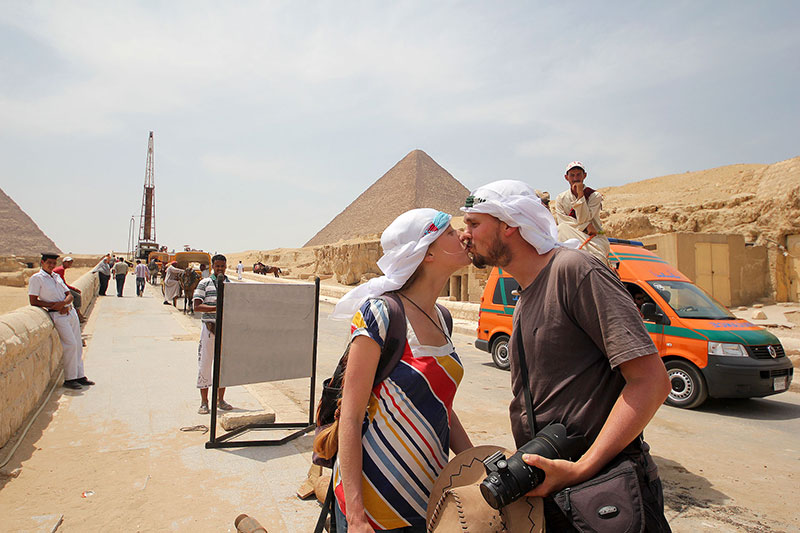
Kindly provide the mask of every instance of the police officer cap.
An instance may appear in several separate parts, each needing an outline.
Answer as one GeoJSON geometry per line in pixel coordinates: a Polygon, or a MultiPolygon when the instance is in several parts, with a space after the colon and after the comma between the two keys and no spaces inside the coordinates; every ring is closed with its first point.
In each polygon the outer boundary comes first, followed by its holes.
{"type": "Polygon", "coordinates": [[[59,254],[52,253],[46,252],[42,252],[41,255],[41,259],[42,261],[50,259],[57,259],[59,256],[59,254]]]}

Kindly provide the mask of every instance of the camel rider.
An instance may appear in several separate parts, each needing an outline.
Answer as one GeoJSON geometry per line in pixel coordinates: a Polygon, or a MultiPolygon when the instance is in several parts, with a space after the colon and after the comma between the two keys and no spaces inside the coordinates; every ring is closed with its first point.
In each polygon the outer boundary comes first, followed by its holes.
{"type": "Polygon", "coordinates": [[[603,197],[600,193],[584,184],[587,175],[584,165],[579,161],[573,161],[567,165],[564,177],[571,187],[557,196],[555,203],[555,215],[558,232],[558,239],[563,242],[572,239],[578,239],[581,243],[580,248],[590,252],[610,267],[608,256],[610,245],[608,239],[604,233],[600,219],[603,197]]]}
{"type": "Polygon", "coordinates": [[[184,270],[178,268],[178,265],[177,261],[173,261],[166,269],[164,279],[164,291],[165,299],[163,303],[167,305],[171,302],[173,306],[176,306],[176,301],[181,293],[180,276],[184,270]]]}

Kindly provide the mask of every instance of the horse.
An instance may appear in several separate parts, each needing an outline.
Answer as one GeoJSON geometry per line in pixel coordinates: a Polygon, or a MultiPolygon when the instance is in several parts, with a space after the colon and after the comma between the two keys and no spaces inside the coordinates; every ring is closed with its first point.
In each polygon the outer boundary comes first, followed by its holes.
{"type": "Polygon", "coordinates": [[[181,289],[184,294],[184,313],[194,314],[193,303],[193,294],[202,277],[201,275],[190,266],[185,269],[179,276],[179,281],[181,289]]]}
{"type": "Polygon", "coordinates": [[[253,273],[265,275],[272,273],[275,277],[279,277],[279,274],[283,272],[279,267],[275,266],[268,266],[259,261],[253,265],[253,273]]]}

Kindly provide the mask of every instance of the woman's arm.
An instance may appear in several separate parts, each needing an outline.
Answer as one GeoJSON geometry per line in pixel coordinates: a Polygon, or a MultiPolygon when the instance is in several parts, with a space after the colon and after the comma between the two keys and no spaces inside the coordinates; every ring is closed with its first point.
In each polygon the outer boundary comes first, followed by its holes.
{"type": "Polygon", "coordinates": [[[450,415],[450,449],[456,454],[460,453],[474,446],[459,419],[456,413],[451,408],[450,415]]]}
{"type": "Polygon", "coordinates": [[[361,531],[373,531],[367,519],[364,507],[361,482],[362,478],[362,438],[361,429],[380,357],[380,347],[372,338],[365,336],[357,336],[351,344],[345,373],[338,433],[338,458],[344,491],[347,514],[348,530],[354,533],[361,531]]]}

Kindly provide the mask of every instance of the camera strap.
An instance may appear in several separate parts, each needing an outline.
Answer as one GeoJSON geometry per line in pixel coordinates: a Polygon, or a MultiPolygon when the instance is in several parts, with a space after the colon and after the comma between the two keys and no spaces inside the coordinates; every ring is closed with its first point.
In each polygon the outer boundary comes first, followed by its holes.
{"type": "MultiPolygon", "coordinates": [[[[535,417],[533,409],[532,397],[529,384],[529,376],[523,340],[522,339],[521,328],[517,327],[514,332],[514,343],[517,348],[518,362],[520,368],[523,385],[524,396],[528,421],[531,429],[531,439],[535,436],[537,432],[535,417]]],[[[534,337],[538,329],[534,329],[534,337]]]]}

